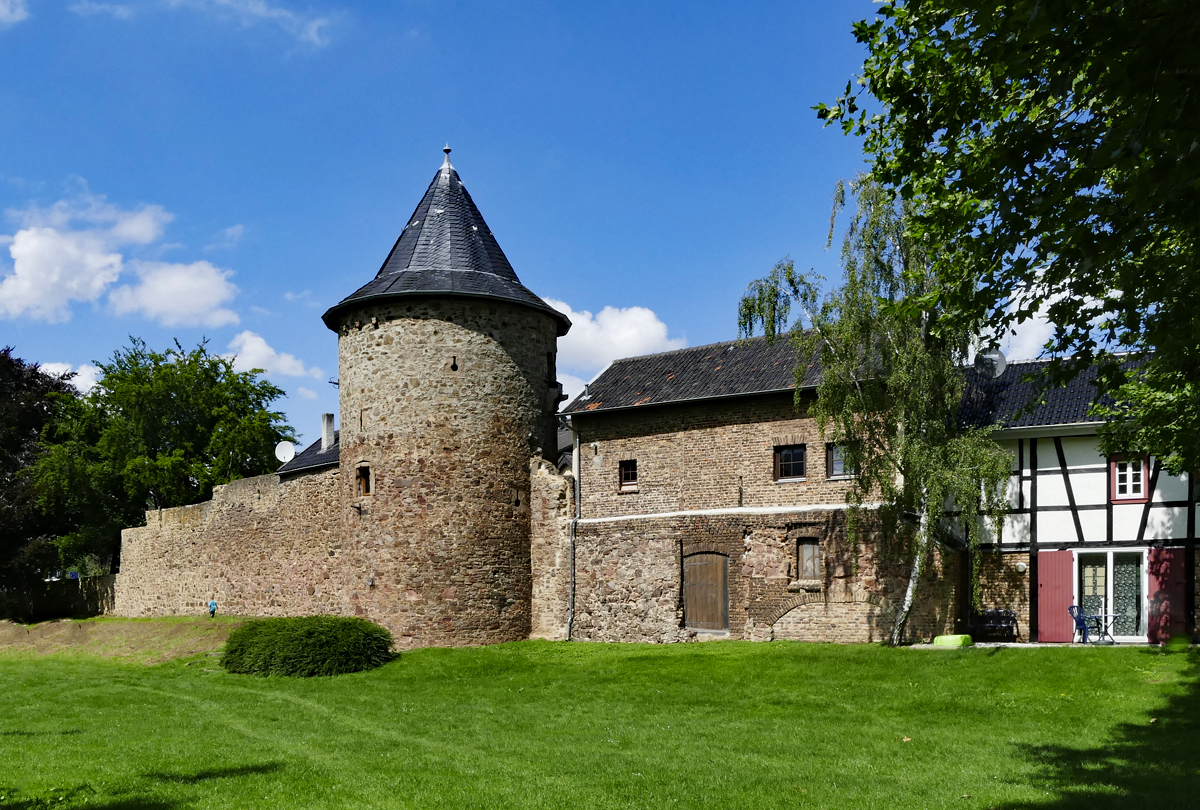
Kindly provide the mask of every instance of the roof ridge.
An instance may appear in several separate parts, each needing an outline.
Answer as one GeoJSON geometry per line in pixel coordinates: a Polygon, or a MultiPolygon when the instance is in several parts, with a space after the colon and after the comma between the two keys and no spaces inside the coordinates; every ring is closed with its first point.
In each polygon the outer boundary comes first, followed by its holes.
{"type": "MultiPolygon", "coordinates": [[[[614,360],[611,365],[653,357],[657,357],[724,346],[742,344],[752,341],[756,342],[767,340],[765,335],[747,337],[713,343],[686,347],[641,355],[635,355],[614,360]]],[[[782,338],[783,334],[776,337],[782,338]]],[[[791,334],[788,332],[783,335],[791,334]]]]}

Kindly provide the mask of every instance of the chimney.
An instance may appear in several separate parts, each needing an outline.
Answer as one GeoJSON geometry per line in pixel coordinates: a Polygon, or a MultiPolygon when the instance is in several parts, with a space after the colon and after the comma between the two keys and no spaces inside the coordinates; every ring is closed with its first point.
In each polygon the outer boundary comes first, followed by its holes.
{"type": "Polygon", "coordinates": [[[334,415],[330,413],[324,413],[322,417],[321,451],[324,452],[331,448],[335,443],[334,420],[334,415]]]}

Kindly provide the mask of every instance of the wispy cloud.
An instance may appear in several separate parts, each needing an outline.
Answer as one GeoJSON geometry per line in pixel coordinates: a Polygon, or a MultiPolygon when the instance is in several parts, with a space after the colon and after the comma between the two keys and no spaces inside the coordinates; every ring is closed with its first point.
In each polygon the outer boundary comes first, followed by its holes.
{"type": "Polygon", "coordinates": [[[244,26],[260,24],[272,24],[302,43],[316,47],[323,47],[329,43],[328,31],[333,21],[331,17],[310,12],[298,12],[281,5],[275,5],[264,0],[166,0],[169,6],[175,8],[184,7],[215,15],[220,18],[233,20],[244,26]]]}
{"type": "Polygon", "coordinates": [[[91,2],[91,0],[78,0],[68,8],[73,12],[82,16],[108,15],[117,19],[128,20],[135,16],[135,8],[129,5],[101,2],[91,2]]]}
{"type": "Polygon", "coordinates": [[[0,0],[0,27],[5,27],[13,25],[28,18],[29,14],[26,0],[0,0]]]}
{"type": "Polygon", "coordinates": [[[212,242],[205,246],[205,250],[231,249],[237,246],[240,242],[245,233],[245,226],[241,224],[235,224],[218,232],[213,238],[212,242]]]}

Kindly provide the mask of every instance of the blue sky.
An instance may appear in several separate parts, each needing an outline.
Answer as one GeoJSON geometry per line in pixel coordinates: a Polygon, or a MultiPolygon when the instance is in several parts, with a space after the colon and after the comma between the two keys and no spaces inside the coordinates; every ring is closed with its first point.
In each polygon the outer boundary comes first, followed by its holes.
{"type": "Polygon", "coordinates": [[[834,277],[836,253],[823,250],[834,183],[864,168],[860,142],[820,125],[810,107],[834,99],[863,62],[849,26],[872,13],[872,3],[469,3],[258,0],[0,0],[0,331],[0,341],[28,360],[77,368],[107,357],[134,334],[156,348],[208,338],[212,349],[264,366],[289,395],[280,404],[307,441],[317,437],[319,412],[336,410],[336,337],[318,320],[321,312],[373,277],[438,167],[447,141],[458,171],[526,287],[569,308],[578,327],[561,344],[560,368],[575,381],[589,379],[614,356],[733,339],[738,295],[783,256],[834,277]]]}

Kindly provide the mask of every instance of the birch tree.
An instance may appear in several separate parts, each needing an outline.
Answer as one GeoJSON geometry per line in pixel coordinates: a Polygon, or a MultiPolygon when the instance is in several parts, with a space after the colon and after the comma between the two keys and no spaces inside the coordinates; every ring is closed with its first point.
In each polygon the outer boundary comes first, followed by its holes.
{"type": "Polygon", "coordinates": [[[920,579],[934,547],[950,531],[974,549],[989,518],[998,537],[1011,459],[991,438],[992,428],[961,424],[959,414],[965,383],[964,367],[973,336],[967,329],[940,323],[927,251],[907,234],[912,207],[900,202],[866,175],[836,189],[829,244],[848,192],[854,206],[841,249],[842,282],[825,295],[820,292],[821,277],[797,271],[791,261],[778,262],[769,275],[752,283],[739,305],[739,332],[747,338],[761,328],[768,339],[789,338],[797,348],[797,406],[801,398],[800,381],[813,361],[822,369],[815,404],[809,408],[826,440],[844,446],[847,466],[858,473],[849,497],[848,532],[857,541],[869,527],[904,539],[909,577],[888,639],[891,645],[902,643],[920,579]]]}

